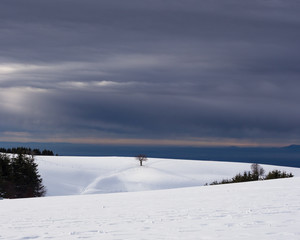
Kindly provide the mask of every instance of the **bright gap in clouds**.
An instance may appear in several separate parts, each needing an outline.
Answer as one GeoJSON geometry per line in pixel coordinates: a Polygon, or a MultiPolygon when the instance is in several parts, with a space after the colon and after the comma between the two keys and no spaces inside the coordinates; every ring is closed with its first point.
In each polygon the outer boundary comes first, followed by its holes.
{"type": "MultiPolygon", "coordinates": [[[[47,142],[51,141],[84,143],[149,145],[153,144],[177,146],[227,145],[270,146],[300,144],[299,86],[299,6],[294,0],[277,3],[254,1],[241,4],[238,0],[231,0],[220,4],[214,1],[187,1],[183,4],[179,1],[164,1],[154,0],[147,4],[135,1],[72,1],[60,1],[59,6],[53,1],[32,1],[25,4],[16,4],[12,1],[5,1],[0,8],[0,114],[0,132],[29,132],[32,141],[47,142]]],[[[0,134],[1,139],[8,141],[12,139],[25,142],[30,140],[23,136],[0,134]]]]}

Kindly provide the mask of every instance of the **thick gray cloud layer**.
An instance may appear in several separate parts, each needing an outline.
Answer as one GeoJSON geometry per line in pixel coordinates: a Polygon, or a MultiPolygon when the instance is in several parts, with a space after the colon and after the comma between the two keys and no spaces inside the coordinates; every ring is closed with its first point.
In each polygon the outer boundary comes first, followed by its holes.
{"type": "Polygon", "coordinates": [[[300,53],[300,2],[291,0],[255,1],[182,1],[166,0],[143,1],[53,0],[49,1],[31,0],[2,0],[0,11],[0,140],[16,138],[37,139],[55,138],[60,139],[80,138],[127,139],[206,140],[225,142],[230,139],[234,142],[244,141],[251,143],[300,143],[300,93],[300,53]]]}

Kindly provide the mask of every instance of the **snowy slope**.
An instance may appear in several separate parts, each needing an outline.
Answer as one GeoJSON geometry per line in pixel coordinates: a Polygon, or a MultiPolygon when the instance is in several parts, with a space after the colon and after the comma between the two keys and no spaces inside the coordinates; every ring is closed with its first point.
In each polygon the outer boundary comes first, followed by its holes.
{"type": "MultiPolygon", "coordinates": [[[[39,171],[47,188],[47,196],[69,195],[99,193],[129,192],[149,190],[154,190],[175,188],[197,186],[201,186],[206,183],[210,183],[216,180],[220,180],[233,177],[237,173],[250,170],[250,164],[206,161],[177,160],[167,159],[149,159],[141,168],[136,158],[121,157],[52,157],[40,156],[36,158],[39,167],[39,171]]],[[[288,168],[265,165],[262,165],[267,172],[276,169],[292,172],[296,176],[300,176],[300,168],[288,168]]]]}
{"type": "Polygon", "coordinates": [[[190,240],[211,239],[231,240],[235,239],[244,240],[262,239],[267,240],[300,240],[300,177],[295,178],[264,181],[246,183],[197,187],[150,191],[72,196],[36,198],[32,199],[0,200],[0,240],[17,239],[102,239],[108,240],[127,239],[133,240],[186,239],[190,240]]]}
{"type": "Polygon", "coordinates": [[[295,178],[211,186],[201,186],[205,183],[232,177],[237,173],[250,170],[250,164],[238,163],[161,159],[149,159],[142,168],[134,158],[110,157],[49,157],[41,156],[36,159],[39,166],[39,171],[42,176],[50,197],[41,198],[6,200],[0,200],[0,240],[43,239],[89,239],[120,240],[185,239],[189,240],[210,239],[233,240],[231,239],[300,240],[300,169],[262,165],[266,171],[277,169],[295,173],[295,178]]]}

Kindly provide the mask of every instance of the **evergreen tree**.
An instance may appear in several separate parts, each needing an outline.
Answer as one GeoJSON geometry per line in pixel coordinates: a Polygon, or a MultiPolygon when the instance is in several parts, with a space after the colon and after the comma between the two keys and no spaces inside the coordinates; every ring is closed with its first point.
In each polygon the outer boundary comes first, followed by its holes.
{"type": "Polygon", "coordinates": [[[4,196],[6,192],[9,187],[8,187],[10,179],[9,180],[11,171],[10,164],[10,159],[6,156],[8,155],[1,154],[0,159],[0,197],[2,197],[4,196]]]}
{"type": "Polygon", "coordinates": [[[270,179],[285,178],[293,177],[293,174],[291,173],[286,173],[285,171],[281,172],[280,170],[274,170],[270,172],[269,172],[266,177],[265,179],[270,179]]]}
{"type": "Polygon", "coordinates": [[[45,149],[44,149],[41,154],[43,155],[52,156],[54,155],[53,151],[45,149]]]}
{"type": "Polygon", "coordinates": [[[42,183],[42,179],[38,172],[37,165],[34,161],[34,157],[29,155],[19,154],[17,156],[11,157],[5,154],[1,154],[0,159],[0,193],[2,197],[9,198],[39,197],[44,196],[46,192],[45,188],[42,183]]]}
{"type": "Polygon", "coordinates": [[[15,148],[11,148],[13,149],[7,148],[9,149],[1,148],[0,149],[0,153],[7,153],[18,154],[35,155],[47,155],[54,156],[54,155],[53,151],[45,149],[41,152],[41,150],[36,148],[32,150],[31,148],[22,147],[19,147],[15,148]]]}
{"type": "Polygon", "coordinates": [[[33,149],[33,153],[31,154],[36,155],[41,155],[41,151],[38,149],[33,149]]]}

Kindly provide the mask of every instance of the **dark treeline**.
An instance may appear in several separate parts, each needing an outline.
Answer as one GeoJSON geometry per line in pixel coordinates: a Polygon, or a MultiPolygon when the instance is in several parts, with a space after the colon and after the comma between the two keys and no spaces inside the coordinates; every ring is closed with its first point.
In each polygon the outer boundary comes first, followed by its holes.
{"type": "Polygon", "coordinates": [[[274,170],[265,175],[265,172],[263,168],[258,164],[252,164],[251,167],[251,171],[244,171],[244,173],[243,174],[239,173],[237,175],[230,179],[223,179],[221,182],[215,181],[210,184],[211,185],[226,184],[231,183],[235,183],[253,181],[262,180],[266,180],[282,178],[286,178],[293,177],[293,173],[286,173],[285,171],[281,172],[280,170],[274,170]]]}
{"type": "Polygon", "coordinates": [[[20,154],[12,156],[11,155],[0,153],[0,197],[5,198],[17,198],[38,197],[45,196],[46,190],[42,183],[42,179],[38,172],[38,167],[34,160],[34,157],[31,155],[20,154]]]}
{"type": "Polygon", "coordinates": [[[53,151],[45,149],[41,151],[41,150],[36,148],[34,149],[23,147],[18,147],[16,148],[7,148],[9,149],[4,148],[0,148],[0,153],[4,153],[19,154],[36,155],[45,155],[52,156],[54,155],[53,151]]]}

